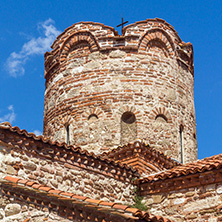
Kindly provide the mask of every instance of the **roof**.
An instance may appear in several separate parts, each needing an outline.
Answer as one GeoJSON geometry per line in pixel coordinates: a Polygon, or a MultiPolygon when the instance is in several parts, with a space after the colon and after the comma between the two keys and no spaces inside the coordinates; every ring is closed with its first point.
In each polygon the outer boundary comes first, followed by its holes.
{"type": "Polygon", "coordinates": [[[9,197],[12,196],[17,200],[21,201],[22,200],[26,202],[34,204],[35,206],[42,205],[46,206],[52,209],[58,209],[58,214],[60,214],[64,217],[71,219],[76,219],[76,217],[81,217],[80,219],[85,221],[90,218],[90,222],[91,221],[98,217],[103,219],[103,221],[155,221],[168,222],[172,221],[159,216],[155,216],[148,213],[135,208],[117,203],[107,202],[100,200],[91,199],[83,196],[79,196],[72,193],[65,192],[58,190],[52,188],[35,182],[30,180],[26,180],[15,177],[5,176],[0,182],[3,194],[9,197]],[[80,208],[83,213],[80,215],[77,213],[80,208]]]}
{"type": "Polygon", "coordinates": [[[140,140],[136,140],[136,141],[123,146],[119,146],[119,147],[108,152],[105,152],[100,156],[108,158],[115,161],[115,162],[125,164],[132,166],[137,169],[140,174],[149,174],[158,172],[163,170],[170,169],[176,166],[180,166],[182,164],[178,162],[167,156],[163,153],[158,151],[146,144],[140,140]]]}
{"type": "Polygon", "coordinates": [[[0,124],[0,131],[2,131],[0,134],[0,141],[8,144],[9,145],[13,145],[22,149],[26,148],[30,150],[33,145],[34,147],[33,152],[44,154],[48,151],[46,148],[50,148],[46,156],[53,159],[55,155],[58,159],[60,154],[62,159],[64,157],[64,153],[70,154],[74,156],[76,155],[81,156],[82,159],[86,159],[89,158],[95,161],[100,161],[100,162],[118,169],[126,170],[128,174],[135,176],[133,177],[138,177],[137,170],[125,164],[118,163],[114,161],[103,156],[98,156],[91,152],[90,153],[86,150],[84,150],[79,147],[75,147],[71,145],[67,145],[65,142],[61,143],[54,141],[50,140],[50,139],[43,136],[37,136],[33,133],[28,133],[25,129],[21,130],[18,126],[12,127],[9,122],[5,122],[0,124]],[[12,133],[12,139],[8,139],[7,133],[12,133]],[[28,140],[32,140],[29,143],[28,140]],[[20,136],[20,138],[17,137],[20,136]]]}
{"type": "Polygon", "coordinates": [[[215,155],[211,157],[204,158],[204,159],[193,162],[183,165],[178,166],[173,168],[172,169],[161,172],[154,175],[152,175],[142,179],[138,179],[139,183],[151,182],[152,181],[165,180],[165,179],[178,177],[200,173],[213,170],[214,169],[221,169],[222,167],[222,154],[218,154],[220,155],[215,155]]]}
{"type": "Polygon", "coordinates": [[[147,195],[153,193],[167,192],[171,190],[188,189],[186,188],[195,187],[217,183],[222,182],[222,154],[217,155],[200,160],[183,165],[175,167],[171,169],[151,175],[141,179],[137,179],[134,183],[140,187],[141,195],[147,195]]]}

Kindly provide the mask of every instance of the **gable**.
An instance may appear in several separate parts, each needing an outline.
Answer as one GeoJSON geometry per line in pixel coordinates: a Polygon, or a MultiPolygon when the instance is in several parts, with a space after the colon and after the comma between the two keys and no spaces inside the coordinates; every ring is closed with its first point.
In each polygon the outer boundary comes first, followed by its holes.
{"type": "Polygon", "coordinates": [[[110,159],[115,161],[117,163],[126,164],[135,168],[140,174],[141,175],[147,175],[175,167],[181,165],[180,163],[163,154],[163,153],[156,150],[152,148],[148,145],[137,139],[134,143],[130,143],[122,147],[121,146],[108,152],[103,153],[102,156],[110,159]]]}

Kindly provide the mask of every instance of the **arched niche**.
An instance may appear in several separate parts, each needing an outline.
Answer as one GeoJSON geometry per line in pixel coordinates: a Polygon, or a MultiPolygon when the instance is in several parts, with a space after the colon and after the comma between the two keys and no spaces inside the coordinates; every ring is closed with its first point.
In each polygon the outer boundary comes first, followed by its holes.
{"type": "Polygon", "coordinates": [[[153,50],[155,51],[159,51],[159,53],[165,56],[172,56],[174,52],[174,44],[170,36],[164,31],[160,29],[152,29],[148,31],[140,38],[138,49],[141,51],[149,51],[153,50]]]}
{"type": "Polygon", "coordinates": [[[60,51],[60,62],[64,62],[69,54],[72,53],[80,48],[80,50],[84,49],[84,47],[87,47],[90,52],[96,51],[99,50],[99,45],[94,36],[89,32],[76,32],[67,38],[62,45],[60,51]]]}

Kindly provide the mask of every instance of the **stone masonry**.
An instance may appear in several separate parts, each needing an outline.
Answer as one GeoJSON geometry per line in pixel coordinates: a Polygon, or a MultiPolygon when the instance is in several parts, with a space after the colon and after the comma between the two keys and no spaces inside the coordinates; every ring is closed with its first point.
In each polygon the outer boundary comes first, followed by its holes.
{"type": "Polygon", "coordinates": [[[182,222],[184,221],[193,222],[205,221],[212,222],[222,221],[222,182],[205,185],[201,185],[194,187],[176,190],[167,192],[163,192],[152,194],[147,194],[144,198],[143,202],[148,208],[150,213],[158,215],[166,216],[173,221],[182,222]]]}
{"type": "Polygon", "coordinates": [[[23,179],[29,179],[38,183],[66,192],[72,192],[78,195],[86,195],[91,198],[96,199],[100,199],[106,201],[113,201],[117,200],[121,203],[133,204],[133,200],[131,196],[134,194],[135,185],[133,185],[133,181],[138,177],[138,173],[129,167],[123,166],[110,161],[104,158],[95,157],[95,155],[91,155],[79,148],[73,149],[67,149],[66,145],[57,146],[43,141],[37,141],[28,134],[26,135],[14,133],[8,130],[6,125],[5,130],[0,129],[0,179],[7,175],[17,176],[23,179]],[[16,137],[12,137],[16,134],[16,137]]]}
{"type": "Polygon", "coordinates": [[[138,138],[142,139],[153,147],[161,151],[179,161],[188,162],[195,160],[197,156],[196,127],[193,93],[193,51],[192,44],[183,42],[172,26],[160,19],[147,19],[149,20],[134,23],[125,27],[121,36],[111,27],[99,23],[87,22],[76,23],[59,35],[52,46],[52,51],[45,54],[45,77],[46,81],[44,113],[44,135],[56,141],[79,145],[83,148],[96,153],[107,151],[119,145],[123,145],[138,138]]]}

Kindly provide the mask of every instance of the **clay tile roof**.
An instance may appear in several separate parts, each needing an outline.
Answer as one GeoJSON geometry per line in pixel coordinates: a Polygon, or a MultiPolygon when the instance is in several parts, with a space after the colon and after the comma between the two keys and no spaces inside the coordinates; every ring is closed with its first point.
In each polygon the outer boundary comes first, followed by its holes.
{"type": "Polygon", "coordinates": [[[60,195],[71,197],[74,195],[73,193],[61,192],[60,195]]]}
{"type": "Polygon", "coordinates": [[[117,147],[117,148],[110,151],[109,152],[105,152],[100,155],[101,158],[108,158],[112,160],[130,165],[137,169],[139,172],[147,173],[149,172],[144,170],[147,167],[153,168],[151,170],[158,172],[166,169],[170,169],[176,166],[178,166],[182,165],[182,164],[165,155],[165,154],[151,147],[140,140],[136,140],[135,142],[126,144],[127,145],[117,147]]]}
{"type": "Polygon", "coordinates": [[[114,203],[113,208],[116,209],[126,210],[129,206],[127,206],[119,204],[115,204],[114,203]]]}
{"type": "Polygon", "coordinates": [[[12,176],[7,176],[3,179],[10,181],[11,182],[17,183],[19,180],[19,178],[11,177],[12,176]]]}
{"type": "MultiPolygon", "coordinates": [[[[10,190],[10,192],[19,192],[14,189],[16,187],[20,189],[19,193],[19,197],[25,195],[28,197],[23,198],[30,202],[33,198],[29,196],[32,193],[27,193],[27,189],[28,190],[33,193],[34,197],[38,199],[42,203],[40,204],[45,204],[44,200],[48,197],[55,198],[52,203],[56,205],[56,200],[60,202],[59,205],[64,204],[64,208],[65,207],[71,206],[70,210],[71,209],[75,208],[75,205],[78,206],[81,204],[81,208],[84,212],[84,208],[87,212],[87,209],[91,211],[93,209],[94,213],[98,215],[102,214],[101,215],[105,217],[104,214],[108,213],[107,216],[111,214],[116,215],[120,218],[128,218],[133,219],[132,221],[152,221],[158,222],[162,221],[171,222],[171,221],[165,218],[157,216],[152,215],[148,213],[135,208],[131,208],[125,205],[117,203],[107,202],[99,200],[96,200],[81,196],[76,195],[72,193],[59,191],[49,187],[29,181],[26,183],[20,183],[17,181],[23,181],[22,179],[14,177],[9,176],[5,176],[0,182],[0,186],[6,189],[11,187],[14,188],[10,190]],[[31,188],[27,187],[27,183],[33,183],[33,186],[31,188]],[[41,193],[37,192],[41,190],[41,193]],[[63,196],[69,196],[67,198],[63,196]],[[45,193],[47,195],[42,195],[45,193]],[[78,201],[81,200],[81,202],[78,201]]],[[[51,205],[51,201],[49,201],[49,208],[51,205]]],[[[111,221],[117,221],[116,219],[111,221]]]]}
{"type": "Polygon", "coordinates": [[[26,186],[30,186],[30,187],[37,182],[32,181],[28,181],[26,184],[26,186]]]}
{"type": "Polygon", "coordinates": [[[47,192],[51,190],[53,188],[42,186],[41,187],[40,185],[39,190],[47,191],[47,192]]]}
{"type": "Polygon", "coordinates": [[[73,195],[72,198],[74,198],[78,200],[82,200],[83,201],[87,199],[87,197],[85,197],[77,195],[73,195]]]}
{"type": "Polygon", "coordinates": [[[103,201],[102,200],[98,200],[87,198],[84,200],[90,203],[99,204],[103,201]]]}
{"type": "Polygon", "coordinates": [[[18,183],[25,184],[29,181],[24,179],[20,179],[19,178],[18,183]]]}
{"type": "Polygon", "coordinates": [[[113,207],[115,204],[116,203],[103,201],[99,204],[102,206],[106,206],[113,207]]]}
{"type": "Polygon", "coordinates": [[[13,128],[9,122],[2,122],[4,123],[0,123],[0,130],[4,130],[9,131],[18,135],[24,136],[24,137],[33,139],[35,143],[36,142],[38,141],[42,143],[44,144],[42,145],[47,144],[52,146],[56,146],[60,148],[66,150],[64,151],[69,151],[81,154],[86,156],[87,157],[91,157],[107,163],[116,167],[124,168],[125,169],[134,174],[138,174],[137,171],[137,170],[130,166],[128,166],[125,164],[118,163],[109,159],[108,158],[104,156],[105,157],[98,156],[96,155],[92,152],[89,153],[87,150],[84,150],[79,147],[75,147],[71,145],[68,145],[65,143],[64,142],[60,143],[56,141],[53,141],[41,135],[39,136],[37,136],[33,133],[29,133],[25,130],[23,129],[22,131],[19,127],[15,126],[13,128]]]}
{"type": "Polygon", "coordinates": [[[37,189],[38,189],[43,185],[39,184],[34,184],[33,183],[32,188],[37,189]]]}
{"type": "Polygon", "coordinates": [[[48,191],[50,192],[48,193],[59,194],[63,192],[60,190],[52,189],[48,191]]]}
{"type": "Polygon", "coordinates": [[[222,167],[222,154],[221,154],[210,157],[204,158],[204,159],[189,163],[184,165],[178,166],[168,170],[158,173],[154,175],[139,179],[135,182],[138,184],[154,181],[163,180],[170,178],[172,178],[200,173],[213,170],[216,169],[221,169],[222,167]]]}

